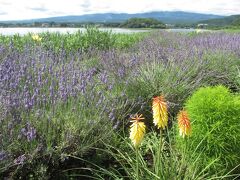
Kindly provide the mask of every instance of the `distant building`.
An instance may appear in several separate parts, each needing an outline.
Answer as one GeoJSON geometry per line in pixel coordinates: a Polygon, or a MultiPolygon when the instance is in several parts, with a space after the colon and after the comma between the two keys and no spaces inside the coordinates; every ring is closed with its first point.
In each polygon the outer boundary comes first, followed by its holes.
{"type": "Polygon", "coordinates": [[[198,24],[197,27],[200,28],[204,28],[208,26],[208,24],[198,24]]]}
{"type": "Polygon", "coordinates": [[[41,27],[49,27],[49,23],[42,23],[41,27]]]}
{"type": "Polygon", "coordinates": [[[175,26],[172,24],[165,24],[167,28],[173,28],[175,26]]]}

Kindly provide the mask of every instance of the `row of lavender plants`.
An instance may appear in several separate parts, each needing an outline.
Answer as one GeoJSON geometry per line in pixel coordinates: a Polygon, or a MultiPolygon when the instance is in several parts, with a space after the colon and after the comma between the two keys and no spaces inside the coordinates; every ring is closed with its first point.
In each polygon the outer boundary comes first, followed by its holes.
{"type": "MultiPolygon", "coordinates": [[[[82,51],[81,47],[75,43],[73,48],[69,43],[75,35],[70,35],[62,38],[69,41],[58,42],[57,51],[55,41],[60,41],[62,35],[50,40],[52,34],[46,34],[38,39],[26,41],[19,48],[18,43],[23,37],[16,39],[4,36],[5,40],[0,46],[0,137],[0,177],[18,178],[22,177],[47,178],[62,177],[67,174],[64,170],[74,167],[86,167],[85,161],[77,162],[64,155],[73,155],[98,164],[110,161],[104,154],[99,160],[93,147],[101,147],[106,143],[118,144],[120,140],[115,135],[123,132],[130,116],[139,111],[144,112],[146,118],[151,116],[151,112],[147,111],[150,105],[151,98],[162,93],[167,98],[171,116],[175,116],[176,112],[183,106],[183,102],[197,89],[203,86],[221,84],[225,85],[235,92],[239,92],[240,84],[238,72],[240,64],[240,34],[216,33],[190,34],[184,34],[155,31],[147,35],[145,34],[129,43],[129,39],[121,39],[121,46],[108,45],[104,48],[104,42],[98,41],[98,37],[93,37],[100,45],[88,46],[82,51]]],[[[83,170],[80,173],[90,173],[83,170]]],[[[109,36],[109,41],[113,37],[109,36]]]]}

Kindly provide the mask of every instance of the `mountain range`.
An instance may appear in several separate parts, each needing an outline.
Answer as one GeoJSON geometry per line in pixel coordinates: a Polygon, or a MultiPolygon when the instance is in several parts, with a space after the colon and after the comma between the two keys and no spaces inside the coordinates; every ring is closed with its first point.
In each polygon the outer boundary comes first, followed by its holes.
{"type": "Polygon", "coordinates": [[[0,21],[2,23],[24,23],[43,22],[47,22],[66,23],[84,23],[88,22],[101,23],[122,22],[127,20],[127,19],[135,17],[138,18],[154,18],[163,22],[164,23],[168,24],[195,23],[206,20],[224,18],[224,16],[209,14],[194,13],[179,11],[161,11],[157,12],[153,12],[139,13],[134,14],[120,13],[105,13],[91,14],[72,16],[62,16],[45,18],[35,19],[26,20],[6,21],[0,21]]]}
{"type": "Polygon", "coordinates": [[[221,18],[212,19],[201,21],[200,23],[208,24],[210,26],[240,26],[240,15],[231,15],[233,16],[229,16],[221,18]]]}

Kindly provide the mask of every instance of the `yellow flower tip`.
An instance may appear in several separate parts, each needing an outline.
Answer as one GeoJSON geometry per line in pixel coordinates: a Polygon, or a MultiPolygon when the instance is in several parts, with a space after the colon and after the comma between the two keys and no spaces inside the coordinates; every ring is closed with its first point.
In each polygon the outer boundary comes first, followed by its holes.
{"type": "Polygon", "coordinates": [[[179,131],[181,137],[182,135],[183,139],[185,136],[190,136],[191,134],[191,128],[190,119],[188,115],[187,111],[182,110],[182,111],[179,112],[177,117],[178,121],[179,131]]]}
{"type": "Polygon", "coordinates": [[[131,119],[133,123],[130,127],[131,127],[130,130],[130,138],[134,146],[137,147],[141,142],[144,136],[146,127],[144,123],[145,122],[140,122],[140,120],[143,120],[142,114],[138,116],[137,114],[132,118],[131,119]]]}
{"type": "Polygon", "coordinates": [[[203,32],[201,29],[196,29],[196,32],[197,34],[203,32]]]}
{"type": "Polygon", "coordinates": [[[158,129],[160,128],[165,129],[166,126],[167,128],[168,120],[167,104],[164,97],[164,96],[161,95],[161,96],[154,97],[153,100],[152,105],[153,117],[153,121],[156,127],[157,125],[158,129]]]}
{"type": "Polygon", "coordinates": [[[36,35],[32,35],[32,39],[35,41],[39,41],[39,43],[42,39],[39,35],[35,34],[36,35]]]}

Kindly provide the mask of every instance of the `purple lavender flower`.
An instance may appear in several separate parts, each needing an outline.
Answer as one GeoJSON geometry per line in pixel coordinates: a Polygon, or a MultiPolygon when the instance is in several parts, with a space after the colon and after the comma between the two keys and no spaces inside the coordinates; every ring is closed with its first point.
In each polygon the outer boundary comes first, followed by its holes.
{"type": "Polygon", "coordinates": [[[35,139],[36,137],[36,129],[32,127],[29,127],[28,131],[26,137],[27,135],[27,139],[29,142],[35,139]]]}
{"type": "Polygon", "coordinates": [[[21,129],[21,133],[19,137],[21,137],[21,134],[25,136],[27,138],[28,142],[30,142],[36,138],[36,129],[33,127],[28,123],[27,123],[26,127],[25,127],[21,129]]]}
{"type": "Polygon", "coordinates": [[[118,72],[117,72],[119,77],[122,78],[125,76],[125,68],[124,67],[120,67],[118,70],[118,72]]]}
{"type": "Polygon", "coordinates": [[[108,116],[111,121],[114,121],[115,119],[115,113],[114,108],[109,114],[108,116]]]}
{"type": "Polygon", "coordinates": [[[4,151],[0,151],[0,161],[2,161],[6,159],[7,157],[7,153],[4,151]]]}
{"type": "Polygon", "coordinates": [[[26,159],[26,155],[24,154],[20,156],[14,160],[14,164],[18,164],[19,165],[23,164],[26,159]]]}
{"type": "Polygon", "coordinates": [[[108,80],[108,76],[106,71],[105,71],[101,73],[99,77],[100,80],[103,84],[107,84],[108,80]]]}
{"type": "Polygon", "coordinates": [[[120,126],[121,125],[120,121],[117,121],[117,122],[113,127],[114,130],[117,130],[120,126]]]}

